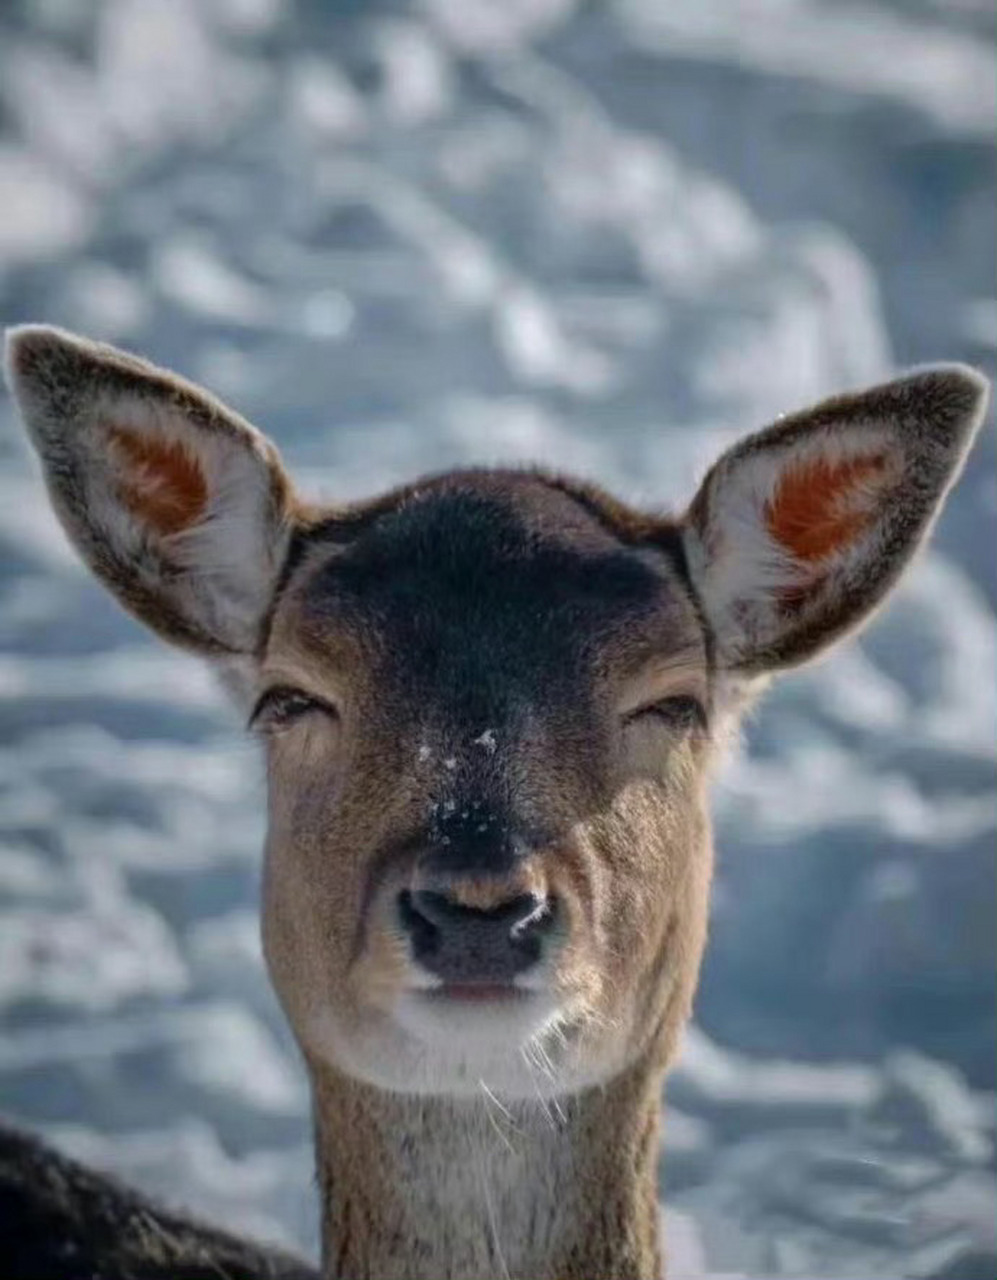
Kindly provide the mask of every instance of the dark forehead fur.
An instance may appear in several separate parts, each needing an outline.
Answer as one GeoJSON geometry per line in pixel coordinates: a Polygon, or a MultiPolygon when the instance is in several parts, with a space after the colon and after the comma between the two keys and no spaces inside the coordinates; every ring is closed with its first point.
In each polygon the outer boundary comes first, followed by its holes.
{"type": "Polygon", "coordinates": [[[635,513],[594,488],[543,473],[498,470],[454,472],[420,481],[367,504],[313,520],[296,537],[285,576],[311,627],[339,624],[376,632],[380,646],[409,684],[445,686],[463,702],[462,715],[492,718],[504,697],[541,692],[551,698],[593,661],[593,647],[612,641],[619,646],[688,641],[692,600],[676,523],[635,513]]]}

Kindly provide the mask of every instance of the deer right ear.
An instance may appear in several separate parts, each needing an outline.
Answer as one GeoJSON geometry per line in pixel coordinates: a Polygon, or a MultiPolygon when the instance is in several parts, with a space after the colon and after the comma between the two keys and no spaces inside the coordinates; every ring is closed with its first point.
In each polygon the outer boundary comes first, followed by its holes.
{"type": "Polygon", "coordinates": [[[684,535],[690,571],[715,638],[719,666],[747,674],[762,673],[805,661],[866,620],[886,596],[928,532],[959,470],[986,407],[987,383],[964,365],[925,368],[888,384],[831,400],[785,420],[736,444],[711,468],[687,514],[684,535]]]}
{"type": "Polygon", "coordinates": [[[8,332],[7,376],[31,440],[40,456],[52,504],[63,526],[85,562],[131,612],[166,638],[206,654],[252,653],[285,553],[292,521],[293,494],[274,447],[253,428],[203,390],[136,357],[52,328],[28,325],[8,332]]]}

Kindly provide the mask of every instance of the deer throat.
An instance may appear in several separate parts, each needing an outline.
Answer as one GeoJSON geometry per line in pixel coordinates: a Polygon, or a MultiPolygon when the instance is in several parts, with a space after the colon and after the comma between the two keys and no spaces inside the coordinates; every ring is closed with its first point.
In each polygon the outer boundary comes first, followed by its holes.
{"type": "Polygon", "coordinates": [[[511,1103],[482,1091],[481,1100],[393,1094],[359,1083],[325,1066],[312,1069],[322,1221],[323,1276],[328,1280],[440,1280],[444,1277],[481,1280],[591,1280],[592,1276],[655,1280],[661,1275],[656,1180],[660,1102],[660,1069],[632,1068],[608,1085],[563,1098],[511,1103]]]}

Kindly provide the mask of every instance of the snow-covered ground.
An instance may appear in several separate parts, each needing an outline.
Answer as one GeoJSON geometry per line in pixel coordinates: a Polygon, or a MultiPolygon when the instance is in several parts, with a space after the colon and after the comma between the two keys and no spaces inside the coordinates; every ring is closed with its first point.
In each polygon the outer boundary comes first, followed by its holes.
{"type": "MultiPolygon", "coordinates": [[[[0,304],[3,320],[46,319],[135,347],[204,381],[271,432],[312,493],[369,493],[416,472],[470,460],[533,459],[581,472],[655,504],[680,501],[721,441],[826,392],[877,378],[901,363],[950,356],[994,367],[994,12],[987,0],[615,0],[428,0],[343,6],[305,0],[23,0],[0,9],[0,304]]],[[[750,1270],[768,1276],[993,1278],[995,1271],[995,742],[997,451],[989,428],[925,559],[876,626],[834,660],[784,681],[755,720],[716,794],[721,857],[711,947],[695,1025],[671,1085],[662,1172],[676,1275],[750,1270]]],[[[202,1212],[315,1249],[304,1080],[260,966],[256,919],[262,812],[260,764],[209,678],[193,661],[158,648],[85,577],[63,545],[5,402],[0,414],[0,1107],[82,1154],[202,1212]]]]}

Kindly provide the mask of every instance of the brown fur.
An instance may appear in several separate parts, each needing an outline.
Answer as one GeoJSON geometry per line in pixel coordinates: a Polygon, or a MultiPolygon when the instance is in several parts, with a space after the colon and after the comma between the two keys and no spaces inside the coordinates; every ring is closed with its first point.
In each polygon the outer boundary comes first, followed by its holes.
{"type": "Polygon", "coordinates": [[[310,1068],[322,1193],[324,1270],[328,1277],[652,1278],[660,1271],[655,1180],[660,1083],[691,1008],[705,938],[712,856],[706,794],[711,764],[745,701],[744,678],[803,660],[870,615],[925,535],[982,414],[982,383],[961,368],[926,372],[862,395],[837,399],[746,440],[714,466],[683,521],[635,512],[592,486],[539,472],[467,471],[431,477],[350,509],[315,509],[295,499],[272,448],[213,400],[141,362],[43,329],[14,338],[14,382],[61,517],[85,557],[125,603],[158,631],[208,654],[236,654],[257,705],[255,725],[267,743],[269,806],[263,934],[270,975],[310,1068]],[[413,957],[398,902],[427,886],[480,913],[534,892],[549,898],[553,931],[527,988],[498,1008],[438,999],[413,957]],[[224,498],[211,434],[219,427],[266,503],[237,509],[253,516],[263,565],[254,591],[250,563],[229,565],[213,590],[197,575],[221,531],[201,511],[224,498]],[[112,424],[130,475],[117,510],[105,494],[101,455],[86,442],[93,401],[112,413],[122,386],[150,410],[139,438],[112,424]],[[782,559],[766,563],[766,537],[782,559]]]}
{"type": "Polygon", "coordinates": [[[0,1273],[4,1280],[209,1280],[319,1280],[313,1267],[279,1250],[255,1245],[171,1211],[104,1175],[87,1168],[45,1146],[36,1138],[0,1123],[0,1273]]]}

